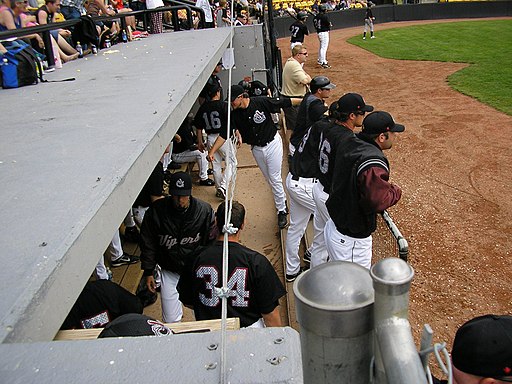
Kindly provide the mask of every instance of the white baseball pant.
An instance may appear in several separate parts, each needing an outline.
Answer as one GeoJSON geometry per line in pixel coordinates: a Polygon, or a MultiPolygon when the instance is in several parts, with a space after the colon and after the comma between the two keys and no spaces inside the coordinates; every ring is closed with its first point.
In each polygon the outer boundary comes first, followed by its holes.
{"type": "Polygon", "coordinates": [[[171,156],[172,161],[179,164],[191,162],[195,161],[198,165],[199,171],[199,176],[200,180],[206,180],[208,177],[207,170],[208,172],[208,162],[206,156],[206,152],[202,152],[198,150],[189,150],[179,153],[173,153],[171,156]]]}
{"type": "Polygon", "coordinates": [[[316,179],[312,178],[297,178],[298,180],[292,179],[292,174],[289,172],[286,179],[286,186],[288,191],[290,208],[290,222],[287,232],[285,250],[286,248],[286,273],[291,275],[299,272],[300,266],[300,258],[298,254],[300,242],[306,230],[310,217],[314,212],[314,204],[312,192],[316,179]]]}
{"type": "Polygon", "coordinates": [[[372,249],[372,237],[371,235],[365,238],[354,238],[340,233],[337,229],[332,219],[329,219],[326,224],[324,231],[324,235],[327,249],[329,256],[329,261],[339,260],[356,263],[368,269],[371,267],[372,249]]]}
{"type": "Polygon", "coordinates": [[[161,289],[160,294],[161,298],[162,316],[163,322],[170,323],[178,322],[182,319],[183,311],[182,304],[179,300],[179,295],[176,288],[180,277],[180,275],[176,273],[167,270],[161,269],[160,273],[161,279],[161,289]]]}
{"type": "MultiPolygon", "coordinates": [[[[215,183],[217,189],[221,188],[226,190],[226,174],[223,174],[222,169],[222,161],[226,158],[228,149],[229,141],[225,141],[223,145],[215,152],[214,157],[212,164],[213,175],[215,183]]],[[[207,142],[208,150],[212,148],[219,134],[207,134],[207,142]]]]}
{"type": "Polygon", "coordinates": [[[319,42],[318,61],[322,64],[328,63],[327,58],[327,51],[329,43],[329,32],[321,32],[317,34],[318,36],[319,42]]]}
{"type": "Polygon", "coordinates": [[[328,261],[328,256],[324,238],[324,229],[326,223],[330,218],[327,208],[325,204],[329,196],[324,190],[323,185],[318,181],[313,188],[313,197],[315,205],[314,218],[314,240],[311,251],[311,262],[310,267],[313,268],[328,261]]]}
{"type": "Polygon", "coordinates": [[[104,256],[102,255],[95,268],[97,279],[102,280],[109,280],[109,276],[104,260],[104,256]]]}
{"type": "Polygon", "coordinates": [[[364,33],[366,33],[368,29],[372,32],[374,32],[374,27],[373,20],[371,19],[365,19],[364,24],[364,33]]]}
{"type": "Polygon", "coordinates": [[[117,230],[114,235],[107,249],[104,254],[104,256],[109,257],[111,261],[114,261],[118,259],[123,256],[124,252],[122,248],[122,246],[119,231],[117,230]]]}
{"type": "Polygon", "coordinates": [[[274,200],[277,211],[286,211],[286,197],[281,176],[281,169],[283,157],[283,147],[281,137],[277,131],[274,139],[264,147],[258,146],[252,146],[251,151],[256,162],[270,186],[272,190],[274,200]]]}

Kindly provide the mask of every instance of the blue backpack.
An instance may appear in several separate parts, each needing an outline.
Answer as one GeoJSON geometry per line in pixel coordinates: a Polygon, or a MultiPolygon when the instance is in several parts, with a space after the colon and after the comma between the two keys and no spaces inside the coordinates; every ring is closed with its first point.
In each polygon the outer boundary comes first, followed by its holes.
{"type": "Polygon", "coordinates": [[[8,48],[7,46],[8,51],[1,56],[0,69],[0,83],[3,88],[17,88],[22,86],[36,84],[40,81],[43,81],[42,76],[43,70],[40,62],[34,52],[31,46],[19,40],[17,40],[18,45],[8,48]]]}

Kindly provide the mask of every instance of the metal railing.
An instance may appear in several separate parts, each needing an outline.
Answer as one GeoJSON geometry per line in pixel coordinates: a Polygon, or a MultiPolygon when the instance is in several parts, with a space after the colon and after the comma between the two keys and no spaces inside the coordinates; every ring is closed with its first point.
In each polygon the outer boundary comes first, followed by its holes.
{"type": "Polygon", "coordinates": [[[409,254],[409,249],[408,242],[401,233],[398,227],[394,222],[388,212],[385,211],[377,217],[377,229],[373,234],[373,251],[374,263],[387,257],[395,256],[407,262],[409,254]]]}

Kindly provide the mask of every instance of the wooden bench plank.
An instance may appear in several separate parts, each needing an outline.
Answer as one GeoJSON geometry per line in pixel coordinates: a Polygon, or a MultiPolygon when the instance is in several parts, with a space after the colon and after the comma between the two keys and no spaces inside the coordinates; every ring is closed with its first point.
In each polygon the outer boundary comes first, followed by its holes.
{"type": "MultiPolygon", "coordinates": [[[[183,333],[216,331],[221,330],[221,319],[215,319],[213,320],[207,320],[190,322],[174,323],[166,323],[165,325],[169,327],[174,333],[178,334],[183,333]]],[[[104,328],[93,328],[89,329],[63,330],[58,332],[54,339],[55,341],[68,340],[79,340],[96,339],[103,329],[104,328]]],[[[226,330],[236,330],[240,329],[240,325],[239,318],[228,318],[226,322],[226,330]]]]}

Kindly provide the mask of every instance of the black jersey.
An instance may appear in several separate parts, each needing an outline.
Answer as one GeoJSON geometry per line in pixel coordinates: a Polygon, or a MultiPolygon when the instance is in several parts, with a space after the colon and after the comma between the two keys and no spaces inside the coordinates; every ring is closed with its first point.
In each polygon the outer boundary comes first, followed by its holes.
{"type": "Polygon", "coordinates": [[[303,43],[304,41],[304,37],[305,35],[309,35],[309,32],[306,24],[302,22],[297,20],[289,27],[289,29],[291,33],[291,43],[298,42],[303,43]]]}
{"type": "Polygon", "coordinates": [[[194,118],[194,124],[196,128],[204,130],[206,134],[218,134],[223,131],[226,132],[227,128],[228,112],[228,105],[226,101],[218,100],[213,100],[209,101],[206,101],[201,105],[194,118]]]}
{"type": "Polygon", "coordinates": [[[328,16],[324,13],[320,13],[314,16],[313,22],[317,33],[330,31],[331,24],[330,23],[328,16]]]}
{"type": "Polygon", "coordinates": [[[120,286],[108,280],[98,280],[87,283],[72,308],[61,327],[61,329],[84,329],[104,327],[108,323],[119,316],[129,313],[143,313],[143,307],[139,298],[120,286]]]}
{"type": "MultiPolygon", "coordinates": [[[[278,129],[272,119],[271,113],[279,113],[281,108],[292,106],[290,99],[284,97],[276,98],[263,97],[251,97],[248,107],[235,109],[232,114],[234,126],[240,133],[242,137],[242,141],[250,145],[265,146],[273,140],[278,129]]],[[[226,138],[222,133],[221,137],[226,138]]]]}
{"type": "Polygon", "coordinates": [[[214,219],[214,213],[210,204],[191,196],[189,206],[186,211],[182,212],[176,209],[172,202],[172,196],[154,201],[145,214],[141,229],[141,267],[146,275],[153,271],[157,263],[163,269],[180,274],[187,260],[199,246],[208,244],[213,233],[214,219]]]}
{"type": "Polygon", "coordinates": [[[324,101],[308,92],[304,97],[299,107],[297,115],[297,121],[294,129],[292,132],[290,140],[291,144],[295,147],[299,145],[303,137],[309,128],[323,117],[328,108],[325,104],[324,101]]]}
{"type": "Polygon", "coordinates": [[[320,138],[322,132],[333,124],[329,118],[325,117],[311,126],[309,130],[307,131],[299,145],[297,146],[292,159],[290,170],[293,176],[308,178],[317,178],[319,173],[318,169],[319,147],[320,138]]]}
{"type": "Polygon", "coordinates": [[[321,133],[319,148],[318,165],[319,170],[318,179],[323,186],[326,193],[329,193],[333,176],[333,173],[337,150],[341,142],[354,136],[353,131],[346,127],[338,124],[332,124],[321,133]]]}
{"type": "Polygon", "coordinates": [[[217,75],[212,74],[207,81],[207,82],[200,93],[199,96],[205,99],[206,100],[211,100],[210,96],[209,95],[212,89],[216,86],[218,86],[221,90],[221,100],[223,100],[223,92],[222,85],[220,79],[217,75]]]}
{"type": "Polygon", "coordinates": [[[365,15],[365,19],[373,19],[373,15],[371,9],[368,7],[366,10],[365,15]]]}
{"type": "MultiPolygon", "coordinates": [[[[228,317],[239,317],[241,327],[246,327],[256,322],[265,314],[272,312],[278,305],[278,301],[286,292],[274,269],[269,261],[262,255],[236,242],[229,242],[229,257],[228,279],[229,296],[227,310],[228,317]]],[[[215,244],[202,250],[192,262],[188,264],[185,272],[181,275],[178,285],[180,299],[184,304],[193,305],[196,320],[220,319],[222,304],[214,289],[222,287],[222,266],[223,242],[218,240],[215,244]]]]}

